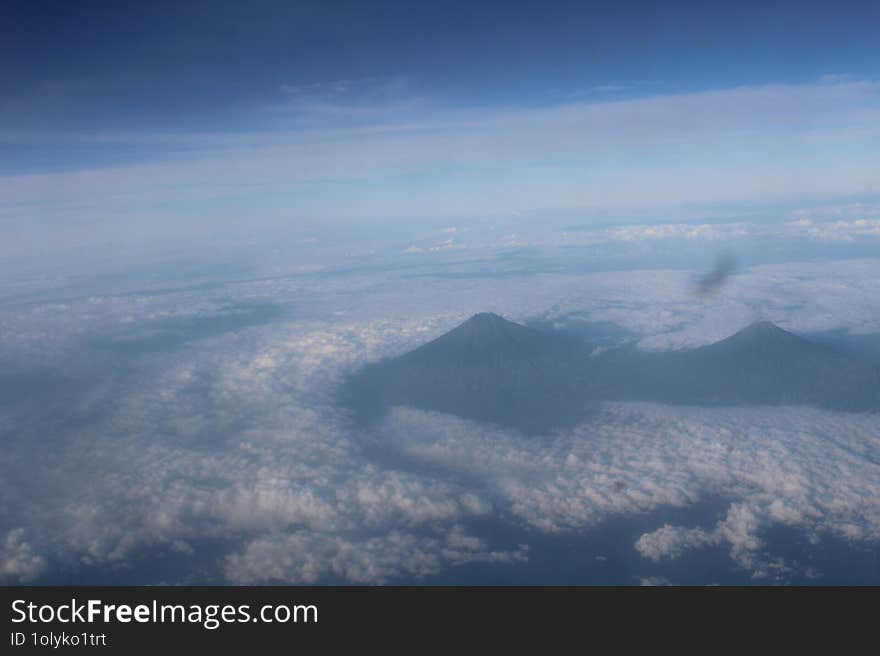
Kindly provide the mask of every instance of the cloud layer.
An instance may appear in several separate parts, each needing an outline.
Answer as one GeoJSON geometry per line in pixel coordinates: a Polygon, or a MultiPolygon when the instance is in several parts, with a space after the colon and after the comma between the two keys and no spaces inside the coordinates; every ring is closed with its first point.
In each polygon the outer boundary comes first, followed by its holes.
{"type": "MultiPolygon", "coordinates": [[[[716,299],[694,301],[688,272],[658,271],[534,277],[530,280],[476,277],[466,281],[370,275],[236,283],[221,289],[106,296],[24,306],[5,315],[0,356],[10,372],[40,361],[60,391],[29,402],[0,403],[0,424],[6,447],[0,457],[0,573],[5,581],[51,580],[99,569],[125,580],[143,558],[165,558],[200,581],[369,583],[420,580],[465,564],[525,565],[532,555],[527,543],[500,540],[484,526],[500,521],[534,535],[580,536],[616,517],[645,517],[644,531],[631,543],[632,557],[659,564],[704,547],[725,548],[735,564],[754,576],[783,576],[797,567],[774,553],[764,534],[779,525],[819,539],[825,536],[871,544],[880,541],[880,442],[877,417],[800,408],[720,409],[677,408],[643,404],[610,404],[594,422],[538,439],[444,415],[397,407],[375,433],[356,429],[333,395],[336,382],[362,363],[407,350],[448,329],[473,311],[491,309],[520,320],[541,315],[562,325],[605,320],[627,328],[645,346],[661,349],[710,341],[738,329],[758,312],[797,330],[842,328],[878,332],[877,311],[863,291],[880,277],[875,260],[773,266],[745,269],[716,299]],[[120,339],[133,343],[229,316],[270,298],[284,309],[269,323],[231,324],[155,348],[118,351],[120,339]],[[725,513],[705,524],[651,523],[652,513],[669,507],[686,509],[720,497],[725,513]]],[[[183,579],[150,572],[157,583],[183,579]]]]}

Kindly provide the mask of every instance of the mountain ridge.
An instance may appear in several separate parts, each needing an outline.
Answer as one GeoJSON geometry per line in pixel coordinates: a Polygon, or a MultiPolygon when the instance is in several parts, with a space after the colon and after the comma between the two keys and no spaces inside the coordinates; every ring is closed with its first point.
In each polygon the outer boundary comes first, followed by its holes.
{"type": "Polygon", "coordinates": [[[880,368],[790,332],[767,320],[756,321],[720,341],[695,348],[664,352],[645,352],[633,347],[613,348],[591,357],[588,349],[555,333],[527,327],[490,312],[476,314],[440,336],[400,356],[371,364],[352,376],[346,384],[346,399],[360,417],[375,420],[394,405],[405,405],[513,427],[527,433],[547,432],[579,423],[594,413],[602,401],[644,401],[685,405],[812,405],[848,412],[880,409],[880,368]]]}

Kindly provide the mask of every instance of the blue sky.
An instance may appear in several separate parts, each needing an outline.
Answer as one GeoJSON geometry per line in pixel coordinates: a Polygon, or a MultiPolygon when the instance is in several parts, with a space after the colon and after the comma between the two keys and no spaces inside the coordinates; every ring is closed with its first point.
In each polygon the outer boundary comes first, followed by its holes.
{"type": "Polygon", "coordinates": [[[871,200],[880,194],[880,89],[875,28],[880,17],[877,3],[582,3],[157,2],[140,4],[4,2],[0,17],[0,220],[20,238],[13,254],[46,255],[54,242],[83,252],[101,248],[109,236],[159,244],[222,232],[239,239],[313,234],[317,231],[466,221],[513,215],[543,218],[560,215],[591,221],[753,212],[754,208],[871,200]]]}
{"type": "Polygon", "coordinates": [[[82,128],[247,129],[268,127],[254,112],[263,105],[277,102],[281,88],[336,84],[340,81],[405,80],[408,92],[454,106],[552,104],[592,94],[677,92],[781,82],[805,83],[833,73],[875,77],[878,65],[875,28],[880,15],[876,3],[746,2],[625,2],[619,3],[543,2],[158,2],[150,3],[5,1],[0,71],[5,82],[3,124],[51,129],[82,128]]]}

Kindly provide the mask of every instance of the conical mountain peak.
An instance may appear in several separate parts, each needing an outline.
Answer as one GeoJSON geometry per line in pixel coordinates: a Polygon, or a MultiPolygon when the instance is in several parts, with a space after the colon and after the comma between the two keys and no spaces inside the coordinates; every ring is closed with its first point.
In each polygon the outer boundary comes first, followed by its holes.
{"type": "Polygon", "coordinates": [[[472,316],[447,334],[450,334],[461,331],[466,332],[477,332],[490,334],[497,331],[520,330],[530,330],[524,326],[510,321],[497,314],[489,312],[482,312],[472,316]]]}
{"type": "Polygon", "coordinates": [[[497,314],[490,312],[481,312],[474,315],[465,322],[465,324],[471,324],[500,323],[512,323],[497,314]]]}
{"type": "Polygon", "coordinates": [[[479,329],[490,327],[500,328],[506,325],[514,326],[519,325],[511,322],[497,314],[489,312],[481,312],[471,317],[458,326],[458,328],[479,329]]]}
{"type": "Polygon", "coordinates": [[[750,324],[736,333],[725,341],[733,341],[739,343],[768,343],[791,342],[804,342],[805,340],[781,328],[773,322],[766,320],[760,320],[750,324]]]}
{"type": "MultiPolygon", "coordinates": [[[[524,355],[539,345],[543,345],[547,342],[556,342],[554,338],[517,323],[508,320],[494,313],[482,312],[473,316],[427,345],[428,346],[467,350],[471,356],[474,351],[486,350],[490,352],[501,348],[515,353],[519,349],[524,349],[520,355],[524,355]]],[[[452,356],[454,351],[449,351],[448,355],[452,356]]]]}
{"type": "Polygon", "coordinates": [[[826,348],[781,328],[771,321],[761,320],[752,323],[731,336],[719,342],[696,349],[695,353],[704,353],[725,354],[736,358],[745,357],[754,357],[763,362],[765,367],[770,361],[793,364],[801,357],[826,351],[826,348]]]}
{"type": "Polygon", "coordinates": [[[588,409],[587,402],[572,395],[580,369],[578,356],[569,342],[552,333],[543,332],[508,320],[494,313],[484,312],[473,316],[444,334],[399,357],[368,367],[355,378],[350,389],[363,416],[370,416],[369,406],[376,408],[406,405],[514,427],[525,432],[538,432],[576,423],[588,409]]]}

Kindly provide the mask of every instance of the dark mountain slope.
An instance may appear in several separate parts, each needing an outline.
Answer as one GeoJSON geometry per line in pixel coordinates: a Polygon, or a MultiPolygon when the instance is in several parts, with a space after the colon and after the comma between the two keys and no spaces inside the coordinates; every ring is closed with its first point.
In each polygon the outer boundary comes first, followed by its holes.
{"type": "Polygon", "coordinates": [[[514,427],[527,432],[542,431],[575,423],[584,417],[587,410],[582,391],[585,357],[571,341],[510,322],[495,314],[481,313],[440,337],[400,357],[369,366],[350,380],[345,391],[348,400],[362,418],[369,419],[392,405],[406,405],[514,427]]]}

